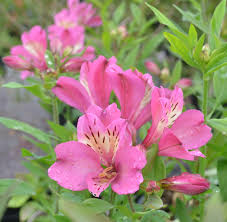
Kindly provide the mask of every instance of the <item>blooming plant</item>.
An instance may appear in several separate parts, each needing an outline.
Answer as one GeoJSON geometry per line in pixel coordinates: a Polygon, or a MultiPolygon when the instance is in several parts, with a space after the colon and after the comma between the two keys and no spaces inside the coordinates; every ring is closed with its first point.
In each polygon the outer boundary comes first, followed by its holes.
{"type": "MultiPolygon", "coordinates": [[[[48,121],[50,128],[49,132],[44,132],[25,123],[7,118],[1,117],[0,122],[9,128],[22,131],[34,137],[28,138],[29,142],[42,149],[45,155],[39,156],[26,149],[22,149],[22,154],[27,160],[25,165],[31,172],[17,179],[0,179],[0,194],[7,196],[4,204],[10,206],[14,203],[20,210],[20,221],[48,221],[168,221],[207,221],[210,216],[209,210],[212,206],[213,197],[220,205],[227,200],[225,187],[227,183],[224,173],[227,168],[227,159],[221,157],[227,153],[225,149],[215,150],[219,145],[223,147],[227,142],[224,136],[227,132],[225,103],[227,98],[224,88],[226,83],[227,45],[221,38],[221,26],[225,13],[226,1],[222,0],[216,8],[208,25],[202,16],[197,21],[190,13],[176,7],[179,12],[183,14],[185,20],[191,23],[188,34],[156,8],[142,1],[141,6],[156,16],[147,22],[140,7],[134,3],[130,4],[132,22],[131,26],[124,17],[126,5],[123,1],[116,9],[109,1],[102,4],[97,1],[93,1],[100,10],[90,3],[73,0],[68,0],[67,6],[54,16],[54,23],[45,29],[40,26],[35,26],[21,35],[22,45],[12,47],[10,55],[3,58],[3,62],[11,68],[21,71],[21,77],[26,85],[13,82],[6,83],[2,87],[15,88],[24,88],[40,99],[41,106],[53,115],[52,121],[48,121]],[[180,58],[171,72],[167,62],[156,64],[150,54],[163,42],[163,36],[169,41],[171,51],[180,58]],[[148,41],[146,34],[150,31],[149,27],[153,25],[153,20],[168,27],[170,31],[158,34],[148,41]],[[181,78],[182,68],[190,70],[195,76],[181,78]],[[217,188],[216,175],[209,175],[217,162],[219,187],[217,188]],[[108,13],[109,7],[114,9],[112,21],[108,13]],[[190,99],[198,97],[198,101],[195,105],[190,99]],[[203,34],[198,39],[198,28],[203,34]],[[59,120],[59,115],[63,116],[64,121],[59,120]],[[223,144],[218,144],[218,139],[222,140],[223,144]],[[221,159],[214,162],[213,157],[221,159]],[[216,196],[214,191],[222,194],[216,196]],[[171,201],[166,200],[169,194],[171,201]],[[185,62],[183,68],[181,60],[185,62]],[[209,86],[213,83],[213,89],[209,86]]],[[[226,216],[223,210],[219,216],[226,220],[226,216]]],[[[203,10],[196,2],[198,13],[203,10]]]]}

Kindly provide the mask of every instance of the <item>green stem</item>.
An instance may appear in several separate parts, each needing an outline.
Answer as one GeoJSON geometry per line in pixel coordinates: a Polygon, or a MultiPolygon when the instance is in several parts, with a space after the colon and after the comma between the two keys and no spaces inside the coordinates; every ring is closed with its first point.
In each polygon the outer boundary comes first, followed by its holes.
{"type": "MultiPolygon", "coordinates": [[[[207,115],[208,99],[209,82],[209,79],[205,78],[205,72],[203,75],[203,100],[202,109],[204,116],[204,120],[206,124],[207,121],[207,115]]],[[[207,159],[205,158],[200,158],[198,169],[198,173],[202,176],[206,175],[205,174],[205,170],[207,165],[207,159]]],[[[203,152],[206,157],[207,153],[207,147],[205,144],[203,151],[203,152]]]]}
{"type": "Polygon", "coordinates": [[[132,212],[135,212],[135,210],[133,206],[133,201],[132,203],[131,195],[129,194],[127,195],[128,199],[129,205],[131,209],[132,212]]]}
{"type": "MultiPolygon", "coordinates": [[[[208,93],[209,83],[209,79],[206,79],[204,76],[203,81],[203,104],[202,109],[204,116],[205,124],[207,120],[207,114],[208,98],[208,93]]],[[[205,77],[205,74],[204,75],[205,77]]]]}
{"type": "MultiPolygon", "coordinates": [[[[52,99],[52,109],[53,119],[54,123],[59,124],[59,119],[58,104],[57,97],[53,96],[52,99]]],[[[52,194],[56,196],[54,198],[55,210],[55,214],[57,214],[59,210],[59,199],[58,195],[56,195],[58,194],[60,190],[60,186],[58,184],[56,189],[57,194],[54,194],[52,194]]]]}
{"type": "Polygon", "coordinates": [[[57,97],[54,96],[52,99],[52,105],[53,119],[54,123],[59,124],[59,117],[58,106],[57,97]]]}

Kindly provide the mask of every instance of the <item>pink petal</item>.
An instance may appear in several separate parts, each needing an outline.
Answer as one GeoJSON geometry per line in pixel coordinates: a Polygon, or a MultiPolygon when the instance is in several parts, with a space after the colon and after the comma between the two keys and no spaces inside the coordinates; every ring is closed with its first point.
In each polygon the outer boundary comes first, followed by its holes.
{"type": "Polygon", "coordinates": [[[137,110],[143,98],[145,93],[145,89],[143,80],[141,79],[130,70],[124,71],[120,71],[122,70],[116,66],[118,65],[112,66],[114,65],[111,66],[112,70],[112,74],[111,72],[112,79],[112,83],[114,88],[114,92],[115,92],[120,102],[121,106],[122,118],[128,119],[130,123],[137,110]]]}
{"type": "Polygon", "coordinates": [[[110,105],[105,109],[103,109],[98,106],[94,105],[92,105],[88,108],[87,113],[91,113],[96,115],[101,121],[104,125],[105,126],[107,126],[113,121],[120,118],[121,114],[120,110],[118,109],[116,104],[114,103],[110,105]]]}
{"type": "Polygon", "coordinates": [[[90,174],[87,181],[88,185],[88,189],[95,197],[99,197],[102,192],[109,187],[110,183],[114,180],[116,176],[110,179],[105,181],[106,182],[100,182],[100,179],[97,175],[95,178],[95,176],[91,174],[91,176],[90,174]]]}
{"type": "Polygon", "coordinates": [[[87,23],[88,26],[92,27],[96,27],[102,25],[102,20],[100,16],[94,16],[94,17],[90,19],[87,23]]]}
{"type": "Polygon", "coordinates": [[[35,74],[33,72],[27,71],[22,71],[20,77],[22,80],[23,80],[29,77],[29,76],[33,76],[35,74]]]}
{"type": "Polygon", "coordinates": [[[110,94],[112,89],[108,73],[106,71],[106,67],[107,69],[108,65],[115,61],[112,59],[108,60],[104,57],[99,55],[98,59],[94,60],[91,64],[91,62],[84,63],[81,68],[80,82],[89,90],[91,96],[94,100],[94,103],[102,108],[106,108],[108,106],[110,94]]]}
{"type": "Polygon", "coordinates": [[[87,181],[88,176],[92,173],[100,172],[102,169],[98,155],[89,147],[83,144],[73,141],[64,143],[60,144],[55,148],[56,156],[57,160],[48,170],[48,174],[50,178],[56,181],[59,185],[63,187],[74,191],[78,191],[83,190],[88,188],[87,181]]]}
{"type": "Polygon", "coordinates": [[[117,119],[110,123],[106,128],[98,117],[91,113],[88,113],[78,119],[77,132],[78,140],[83,143],[88,145],[98,154],[99,154],[101,160],[104,165],[107,166],[111,165],[115,154],[117,149],[118,149],[118,144],[121,137],[121,132],[125,132],[126,122],[122,119],[117,119]]]}
{"type": "Polygon", "coordinates": [[[115,167],[117,172],[117,176],[116,178],[112,183],[112,187],[113,191],[121,195],[124,194],[134,193],[139,190],[139,186],[143,181],[143,177],[141,171],[146,164],[146,157],[144,151],[141,150],[139,146],[135,147],[129,146],[121,146],[118,150],[116,154],[115,163],[115,167]]]}
{"type": "Polygon", "coordinates": [[[194,155],[186,150],[176,136],[172,133],[170,129],[166,128],[165,129],[161,138],[159,142],[159,150],[158,155],[161,156],[166,156],[171,157],[188,160],[194,160],[194,155]]]}
{"type": "Polygon", "coordinates": [[[173,125],[171,129],[171,130],[175,136],[179,139],[185,148],[190,149],[197,148],[202,146],[206,144],[210,139],[212,137],[211,128],[204,124],[204,118],[203,113],[197,110],[188,110],[180,115],[173,125]]]}
{"type": "Polygon", "coordinates": [[[3,62],[8,66],[14,69],[16,69],[23,70],[28,69],[30,68],[30,64],[25,60],[21,58],[18,56],[7,56],[3,58],[3,62]]]}
{"type": "Polygon", "coordinates": [[[63,76],[59,78],[56,85],[52,90],[53,93],[61,100],[67,104],[78,109],[79,110],[84,113],[91,104],[91,101],[89,96],[87,92],[83,86],[76,80],[72,78],[63,76]]]}

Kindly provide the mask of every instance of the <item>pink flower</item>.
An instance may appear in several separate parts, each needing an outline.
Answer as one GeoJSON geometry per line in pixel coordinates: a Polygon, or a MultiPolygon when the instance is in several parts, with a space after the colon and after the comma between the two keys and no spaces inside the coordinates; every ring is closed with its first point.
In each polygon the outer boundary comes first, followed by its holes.
{"type": "Polygon", "coordinates": [[[120,102],[121,107],[122,117],[128,120],[131,126],[137,130],[144,124],[151,119],[151,108],[150,104],[151,100],[151,95],[154,85],[152,81],[152,78],[150,74],[144,74],[144,75],[137,70],[131,70],[131,69],[124,71],[118,66],[114,64],[108,67],[111,74],[112,79],[113,89],[120,102]]]}
{"type": "Polygon", "coordinates": [[[159,67],[154,62],[150,61],[146,61],[145,64],[146,67],[148,71],[152,73],[152,74],[159,75],[160,75],[161,71],[159,67]]]}
{"type": "Polygon", "coordinates": [[[35,26],[28,32],[24,32],[21,37],[23,45],[15,46],[11,49],[11,55],[3,58],[3,60],[9,67],[27,72],[22,72],[22,78],[26,78],[27,76],[32,75],[35,68],[40,69],[38,70],[43,71],[47,69],[47,66],[45,60],[45,53],[47,46],[46,34],[44,30],[39,26],[35,26]]]}
{"type": "Polygon", "coordinates": [[[98,197],[102,191],[106,189],[111,184],[113,191],[119,194],[127,194],[136,192],[143,181],[141,170],[146,165],[146,159],[144,151],[138,146],[134,147],[132,146],[129,132],[126,129],[126,121],[120,118],[121,112],[117,109],[116,104],[112,104],[104,110],[96,106],[90,107],[89,111],[78,120],[78,142],[72,141],[57,145],[55,149],[57,159],[55,163],[49,168],[48,173],[49,177],[58,182],[59,185],[67,189],[78,191],[88,189],[93,195],[98,197]]]}
{"type": "Polygon", "coordinates": [[[178,176],[176,176],[164,179],[158,182],[158,183],[161,187],[161,188],[178,192],[190,195],[194,195],[202,193],[209,189],[210,184],[209,183],[206,179],[202,177],[198,174],[192,174],[185,172],[178,176]]]}
{"type": "Polygon", "coordinates": [[[178,86],[180,88],[184,89],[189,87],[192,86],[192,80],[188,78],[183,78],[179,80],[176,84],[176,86],[178,86]]]}
{"type": "Polygon", "coordinates": [[[76,21],[78,25],[83,25],[92,27],[99,26],[102,24],[102,20],[101,20],[100,16],[96,15],[96,9],[93,8],[92,4],[84,3],[86,2],[80,3],[80,1],[78,0],[68,0],[68,6],[70,10],[70,13],[74,14],[76,17],[76,21]]]}
{"type": "Polygon", "coordinates": [[[89,61],[95,58],[95,49],[89,45],[85,50],[84,43],[84,28],[81,26],[77,26],[76,24],[72,25],[74,23],[69,19],[73,19],[70,17],[68,18],[63,16],[67,11],[64,10],[58,14],[55,18],[56,25],[49,26],[48,30],[49,32],[50,46],[52,51],[57,54],[64,57],[61,63],[64,63],[68,56],[75,55],[75,57],[67,61],[61,69],[64,72],[77,72],[80,70],[81,66],[84,62],[89,61]],[[83,52],[81,56],[76,57],[76,54],[79,54],[83,52]],[[60,22],[59,19],[63,19],[60,22]]]}
{"type": "Polygon", "coordinates": [[[76,28],[64,29],[60,28],[56,26],[56,30],[58,29],[60,29],[53,34],[50,29],[54,27],[49,27],[49,32],[50,46],[52,51],[61,55],[62,55],[66,50],[68,55],[79,53],[83,50],[84,44],[84,28],[79,26],[75,27],[76,28]]]}
{"type": "Polygon", "coordinates": [[[171,126],[181,113],[183,108],[183,93],[181,89],[176,87],[172,92],[171,90],[164,88],[158,88],[156,86],[152,93],[151,104],[152,125],[150,129],[149,128],[148,133],[146,137],[143,142],[143,145],[147,148],[149,147],[159,139],[162,134],[165,127],[167,127],[171,126]]]}
{"type": "Polygon", "coordinates": [[[108,60],[105,57],[101,56],[92,62],[86,62],[82,65],[81,69],[80,78],[80,82],[72,78],[62,76],[58,80],[56,85],[53,89],[53,93],[61,100],[67,104],[74,107],[78,109],[84,113],[88,109],[90,105],[95,104],[102,108],[106,108],[109,103],[109,99],[112,88],[108,73],[106,68],[111,64],[116,63],[116,59],[113,57],[108,60]]]}
{"type": "Polygon", "coordinates": [[[50,29],[50,32],[58,32],[59,29],[54,30],[55,26],[60,27],[63,29],[69,29],[74,28],[78,26],[77,21],[77,19],[76,14],[72,13],[71,12],[69,9],[62,9],[61,11],[54,16],[54,25],[51,25],[49,29],[50,29]]]}
{"type": "Polygon", "coordinates": [[[200,111],[196,110],[188,110],[180,115],[176,120],[171,128],[165,128],[162,136],[159,142],[159,151],[158,155],[163,156],[167,156],[172,157],[189,160],[194,160],[195,156],[205,157],[199,150],[198,148],[206,144],[210,139],[212,137],[211,128],[204,124],[204,116],[200,111]]]}

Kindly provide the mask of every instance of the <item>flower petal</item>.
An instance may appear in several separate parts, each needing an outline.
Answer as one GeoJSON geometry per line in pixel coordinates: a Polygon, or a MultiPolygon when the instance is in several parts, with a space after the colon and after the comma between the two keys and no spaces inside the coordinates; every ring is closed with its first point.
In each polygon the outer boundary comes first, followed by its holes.
{"type": "Polygon", "coordinates": [[[61,100],[67,104],[79,110],[84,113],[91,104],[91,101],[89,96],[85,88],[76,80],[72,78],[63,76],[59,78],[56,85],[52,90],[53,93],[61,100]]]}
{"type": "Polygon", "coordinates": [[[194,156],[193,153],[188,152],[187,149],[184,148],[181,143],[176,136],[172,133],[170,129],[166,128],[165,129],[161,138],[159,142],[159,150],[158,155],[161,156],[166,156],[171,157],[188,160],[194,160],[194,156]]]}
{"type": "Polygon", "coordinates": [[[57,160],[48,170],[48,174],[50,178],[56,181],[59,185],[63,187],[74,191],[78,191],[83,190],[88,188],[87,181],[88,176],[92,173],[100,172],[102,169],[98,155],[89,147],[81,143],[74,141],[64,143],[60,144],[55,148],[56,156],[57,160]]]}
{"type": "Polygon", "coordinates": [[[110,105],[105,109],[103,109],[98,106],[94,105],[92,105],[88,108],[87,113],[91,113],[96,115],[101,121],[104,125],[104,126],[108,126],[111,122],[119,118],[120,118],[121,114],[120,110],[118,109],[116,104],[114,103],[110,105]]]}
{"type": "Polygon", "coordinates": [[[139,190],[139,186],[143,181],[143,177],[141,171],[146,164],[146,157],[144,151],[138,146],[134,147],[130,146],[120,146],[116,154],[115,163],[115,168],[117,173],[117,177],[116,178],[112,183],[112,189],[117,193],[121,195],[122,194],[126,194],[133,193],[139,190]]]}
{"type": "Polygon", "coordinates": [[[204,124],[204,118],[203,113],[197,110],[188,110],[180,115],[173,125],[171,129],[172,133],[179,139],[185,148],[190,149],[197,148],[202,146],[206,144],[210,139],[212,137],[211,128],[204,124]]]}
{"type": "Polygon", "coordinates": [[[98,59],[97,59],[92,62],[86,62],[82,65],[80,75],[80,81],[89,92],[89,93],[94,100],[94,103],[102,108],[106,108],[108,106],[110,94],[112,89],[108,73],[107,73],[106,69],[108,65],[116,61],[114,58],[109,59],[109,61],[104,57],[99,55],[98,59]]]}

